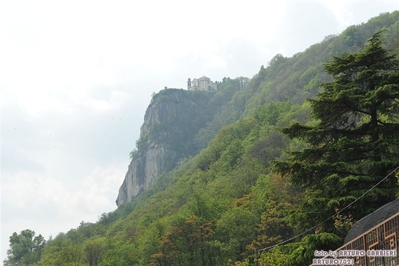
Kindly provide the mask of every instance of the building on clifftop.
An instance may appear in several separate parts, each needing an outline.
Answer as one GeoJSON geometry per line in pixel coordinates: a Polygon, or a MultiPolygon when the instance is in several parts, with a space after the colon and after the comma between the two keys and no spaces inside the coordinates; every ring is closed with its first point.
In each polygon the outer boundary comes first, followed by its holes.
{"type": "Polygon", "coordinates": [[[187,84],[187,89],[192,91],[195,90],[207,91],[210,90],[217,90],[217,84],[211,81],[210,78],[206,77],[207,76],[203,76],[197,79],[195,77],[192,81],[189,77],[187,84]]]}

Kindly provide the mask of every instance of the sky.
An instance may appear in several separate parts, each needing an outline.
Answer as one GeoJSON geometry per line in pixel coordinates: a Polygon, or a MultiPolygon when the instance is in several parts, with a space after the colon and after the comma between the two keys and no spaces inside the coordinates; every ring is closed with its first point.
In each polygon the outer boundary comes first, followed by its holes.
{"type": "Polygon", "coordinates": [[[9,236],[28,228],[47,238],[80,226],[80,222],[96,222],[101,214],[115,210],[115,201],[127,170],[130,151],[134,149],[151,95],[165,88],[186,88],[187,79],[206,75],[214,81],[242,76],[251,78],[278,53],[288,57],[302,51],[332,34],[338,34],[349,26],[365,22],[381,13],[399,10],[399,0],[290,0],[268,1],[252,0],[240,1],[208,0],[90,1],[41,1],[2,0],[0,4],[0,86],[1,214],[1,260],[5,260],[9,236]]]}

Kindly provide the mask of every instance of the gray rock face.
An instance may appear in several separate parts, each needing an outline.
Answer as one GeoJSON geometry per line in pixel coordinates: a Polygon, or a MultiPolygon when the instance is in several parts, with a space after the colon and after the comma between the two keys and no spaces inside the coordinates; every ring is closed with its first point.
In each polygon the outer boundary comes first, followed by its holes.
{"type": "Polygon", "coordinates": [[[195,136],[199,129],[208,121],[207,118],[198,120],[198,117],[204,117],[204,112],[207,110],[208,98],[207,94],[194,94],[190,92],[182,90],[169,89],[160,92],[159,94],[155,95],[145,114],[144,122],[140,130],[140,139],[137,145],[137,151],[134,155],[129,166],[124,180],[120,188],[116,203],[119,206],[125,205],[151,186],[159,175],[176,167],[179,161],[188,156],[191,156],[199,151],[195,144],[195,136]]]}
{"type": "Polygon", "coordinates": [[[133,158],[129,166],[124,180],[119,190],[118,199],[117,197],[116,204],[119,206],[124,205],[129,202],[134,198],[138,196],[141,192],[145,191],[149,186],[153,184],[155,180],[164,170],[164,160],[166,153],[164,147],[151,143],[148,148],[144,153],[138,154],[133,158]]]}

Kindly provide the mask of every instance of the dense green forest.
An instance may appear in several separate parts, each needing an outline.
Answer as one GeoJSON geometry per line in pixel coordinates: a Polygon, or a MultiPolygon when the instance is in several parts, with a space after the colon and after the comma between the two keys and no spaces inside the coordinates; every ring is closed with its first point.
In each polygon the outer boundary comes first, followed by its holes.
{"type": "MultiPolygon", "coordinates": [[[[399,165],[399,72],[399,11],[380,15],[363,24],[350,27],[338,36],[328,36],[321,42],[290,58],[277,55],[251,79],[239,78],[234,79],[226,78],[220,82],[218,91],[208,92],[194,98],[209,101],[209,113],[214,108],[222,106],[206,123],[199,118],[187,129],[187,134],[193,134],[190,128],[203,124],[188,147],[179,147],[182,153],[188,149],[203,149],[198,154],[185,160],[178,169],[173,169],[161,175],[153,186],[129,203],[112,212],[102,214],[96,223],[82,223],[76,228],[45,241],[31,230],[10,237],[10,248],[5,265],[256,265],[310,265],[314,250],[330,250],[340,246],[349,228],[359,219],[398,196],[398,181],[394,174],[349,208],[344,208],[386,176],[399,165]]],[[[153,97],[166,97],[171,90],[163,90],[153,97]]],[[[163,125],[176,129],[182,125],[163,125]]],[[[184,91],[188,94],[202,94],[198,92],[184,91]]]]}

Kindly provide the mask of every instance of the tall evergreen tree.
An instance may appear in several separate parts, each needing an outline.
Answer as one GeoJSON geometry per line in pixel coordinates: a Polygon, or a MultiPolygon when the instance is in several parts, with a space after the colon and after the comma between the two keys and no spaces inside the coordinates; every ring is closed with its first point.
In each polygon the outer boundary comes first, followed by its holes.
{"type": "MultiPolygon", "coordinates": [[[[356,199],[385,177],[399,165],[399,62],[383,46],[380,30],[368,39],[363,50],[357,53],[334,57],[332,61],[325,63],[325,71],[334,78],[331,82],[321,84],[322,91],[315,98],[310,100],[313,116],[317,125],[311,126],[297,123],[281,130],[290,137],[304,140],[309,145],[304,150],[292,152],[287,160],[276,161],[274,165],[278,172],[291,177],[292,181],[306,189],[305,200],[293,216],[299,227],[308,228],[327,219],[356,199]]],[[[387,179],[340,214],[340,221],[344,218],[357,220],[384,204],[395,199],[398,191],[398,181],[395,175],[390,175],[387,179]]],[[[347,231],[338,229],[337,220],[331,219],[323,225],[323,229],[343,236],[347,231]]]]}

